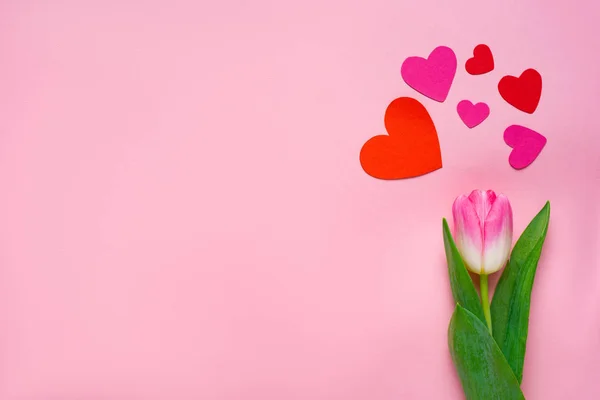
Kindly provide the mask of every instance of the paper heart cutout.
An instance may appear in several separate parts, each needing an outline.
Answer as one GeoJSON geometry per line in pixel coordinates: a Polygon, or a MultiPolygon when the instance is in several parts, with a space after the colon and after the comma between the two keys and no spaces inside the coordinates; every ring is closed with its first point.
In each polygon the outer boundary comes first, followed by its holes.
{"type": "Polygon", "coordinates": [[[486,103],[480,102],[474,105],[471,101],[467,100],[463,100],[457,104],[457,112],[459,116],[463,122],[467,127],[472,128],[478,125],[484,121],[489,116],[490,112],[489,106],[486,103]]]}
{"type": "Polygon", "coordinates": [[[385,113],[384,122],[388,135],[379,135],[371,138],[363,146],[360,153],[360,163],[365,172],[375,178],[388,180],[408,178],[423,175],[441,168],[442,163],[440,146],[436,129],[430,116],[425,108],[418,100],[408,97],[402,97],[394,100],[389,104],[385,113]]]}
{"type": "Polygon", "coordinates": [[[526,69],[518,78],[513,76],[506,76],[501,79],[498,85],[498,89],[504,100],[516,108],[524,112],[531,114],[535,111],[541,98],[542,82],[542,76],[534,69],[526,69]]]}
{"type": "Polygon", "coordinates": [[[518,125],[512,125],[507,128],[504,133],[504,140],[507,145],[513,148],[513,149],[509,157],[509,164],[516,169],[522,169],[530,165],[538,156],[544,147],[547,141],[545,137],[537,132],[525,127],[518,125]]]}
{"type": "Polygon", "coordinates": [[[494,69],[494,61],[492,53],[490,49],[487,45],[483,44],[479,44],[474,48],[473,53],[473,57],[467,60],[465,64],[465,68],[468,73],[472,75],[479,75],[487,73],[494,69]]]}
{"type": "Polygon", "coordinates": [[[457,64],[456,56],[453,50],[445,46],[441,46],[434,49],[427,59],[420,57],[409,57],[403,63],[401,69],[401,75],[405,82],[415,90],[428,97],[439,102],[443,102],[447,97],[453,81],[456,72],[457,64]]]}

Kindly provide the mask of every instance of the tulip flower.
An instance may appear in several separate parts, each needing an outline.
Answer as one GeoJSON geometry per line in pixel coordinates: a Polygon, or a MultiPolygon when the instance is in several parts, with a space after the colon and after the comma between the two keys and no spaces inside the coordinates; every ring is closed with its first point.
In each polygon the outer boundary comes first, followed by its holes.
{"type": "Polygon", "coordinates": [[[497,195],[493,190],[484,191],[480,190],[473,190],[469,196],[463,195],[457,197],[453,205],[454,235],[457,247],[468,269],[473,272],[480,275],[481,300],[490,332],[491,330],[491,318],[489,312],[488,283],[487,275],[500,270],[508,260],[512,244],[512,232],[513,228],[512,211],[508,198],[502,194],[497,195]]]}

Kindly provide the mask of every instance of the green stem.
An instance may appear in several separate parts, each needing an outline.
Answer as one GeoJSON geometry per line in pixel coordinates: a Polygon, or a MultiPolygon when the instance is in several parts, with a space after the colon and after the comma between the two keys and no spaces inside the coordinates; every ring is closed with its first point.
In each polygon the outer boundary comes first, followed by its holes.
{"type": "Polygon", "coordinates": [[[488,290],[488,275],[480,274],[480,286],[481,302],[487,324],[488,329],[491,335],[492,333],[492,326],[490,310],[488,290]]]}

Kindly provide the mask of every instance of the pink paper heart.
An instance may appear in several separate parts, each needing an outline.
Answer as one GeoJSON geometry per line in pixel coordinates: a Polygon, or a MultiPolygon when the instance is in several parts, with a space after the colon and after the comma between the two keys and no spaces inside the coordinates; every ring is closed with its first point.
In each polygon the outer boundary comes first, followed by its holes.
{"type": "Polygon", "coordinates": [[[403,63],[401,69],[401,76],[408,85],[417,91],[430,98],[439,102],[445,101],[449,92],[457,67],[457,61],[456,56],[453,50],[445,46],[439,46],[433,50],[427,59],[420,57],[409,57],[403,63]]]}
{"type": "Polygon", "coordinates": [[[456,106],[456,110],[461,120],[470,128],[474,128],[485,120],[490,114],[490,109],[486,103],[480,103],[474,104],[467,100],[463,100],[456,106]]]}
{"type": "Polygon", "coordinates": [[[525,127],[518,125],[512,125],[507,128],[504,133],[504,140],[507,145],[513,148],[513,149],[509,157],[509,164],[516,169],[522,169],[530,165],[538,156],[548,140],[542,135],[537,132],[525,127]]]}
{"type": "Polygon", "coordinates": [[[480,102],[474,105],[471,101],[467,100],[463,100],[457,104],[457,109],[458,115],[468,128],[473,128],[481,123],[489,116],[490,112],[489,106],[486,103],[480,102]]]}

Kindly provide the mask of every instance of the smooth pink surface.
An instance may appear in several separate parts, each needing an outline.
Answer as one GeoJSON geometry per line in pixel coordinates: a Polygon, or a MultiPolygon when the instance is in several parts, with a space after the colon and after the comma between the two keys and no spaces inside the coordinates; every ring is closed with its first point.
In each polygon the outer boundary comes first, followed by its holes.
{"type": "Polygon", "coordinates": [[[509,164],[516,169],[521,169],[528,166],[537,158],[547,142],[547,138],[535,131],[526,127],[518,125],[511,125],[504,131],[504,140],[508,146],[512,147],[513,149],[509,157],[509,164]]]}
{"type": "Polygon", "coordinates": [[[458,103],[457,108],[457,112],[459,116],[463,122],[467,127],[472,128],[480,124],[489,116],[490,112],[489,106],[485,103],[481,102],[474,104],[468,100],[463,100],[458,103]]]}
{"type": "Polygon", "coordinates": [[[448,354],[446,331],[452,308],[441,235],[441,217],[450,217],[453,198],[474,188],[490,188],[508,195],[513,206],[516,236],[548,199],[552,202],[551,224],[534,288],[523,389],[529,400],[600,399],[600,159],[600,123],[597,117],[598,27],[598,1],[419,1],[221,1],[47,1],[17,0],[0,2],[0,321],[0,400],[129,400],[133,399],[324,400],[461,399],[462,392],[448,354]],[[443,152],[444,168],[420,178],[388,182],[371,178],[361,170],[358,154],[365,140],[384,131],[383,114],[391,99],[409,95],[423,101],[435,122],[443,152]],[[419,95],[403,82],[398,71],[404,59],[444,44],[453,47],[462,66],[477,43],[489,43],[497,62],[494,72],[475,77],[458,70],[447,103],[440,104],[419,95]],[[544,93],[536,113],[530,116],[505,103],[496,90],[499,78],[531,67],[544,74],[544,93]],[[548,136],[543,156],[525,170],[515,171],[506,162],[511,149],[502,141],[505,127],[520,123],[548,136]],[[494,111],[483,128],[470,132],[456,116],[455,104],[464,97],[484,100],[494,111]]]}
{"type": "Polygon", "coordinates": [[[445,101],[451,88],[457,67],[457,61],[456,56],[453,50],[446,46],[439,46],[432,50],[427,58],[416,56],[409,57],[402,63],[401,70],[402,77],[406,83],[417,91],[430,98],[440,102],[445,101]]]}

